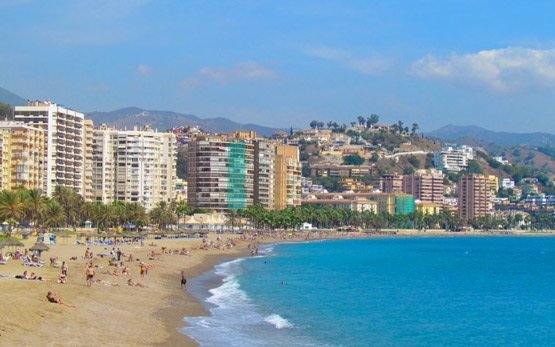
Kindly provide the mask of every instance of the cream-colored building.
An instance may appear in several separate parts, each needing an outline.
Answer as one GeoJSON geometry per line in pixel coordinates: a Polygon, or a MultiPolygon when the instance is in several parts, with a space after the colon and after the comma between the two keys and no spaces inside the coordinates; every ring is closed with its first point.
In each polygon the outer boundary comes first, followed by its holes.
{"type": "Polygon", "coordinates": [[[301,173],[302,169],[299,157],[299,150],[297,146],[277,145],[275,155],[275,173],[274,178],[275,182],[274,187],[274,208],[278,210],[301,205],[301,173]]]}
{"type": "Polygon", "coordinates": [[[93,180],[95,201],[109,202],[113,200],[139,203],[144,206],[146,210],[151,210],[161,201],[171,202],[175,197],[176,173],[176,136],[171,133],[160,133],[148,128],[121,131],[108,128],[104,126],[94,130],[93,180]]]}
{"type": "Polygon", "coordinates": [[[52,195],[57,185],[75,189],[77,193],[83,195],[84,165],[83,145],[84,129],[84,114],[49,102],[36,102],[29,102],[27,106],[16,106],[14,110],[14,120],[22,122],[45,131],[46,164],[45,181],[45,190],[48,196],[52,195]]]}
{"type": "Polygon", "coordinates": [[[93,121],[89,119],[85,119],[84,122],[83,154],[83,172],[82,195],[85,201],[92,201],[94,197],[93,188],[93,136],[94,126],[93,121]]]}
{"type": "Polygon", "coordinates": [[[19,188],[45,190],[45,131],[41,129],[30,126],[20,122],[8,121],[2,121],[0,124],[0,148],[0,190],[6,189],[11,190],[19,188]]]}
{"type": "Polygon", "coordinates": [[[106,204],[114,201],[115,191],[116,163],[117,141],[118,131],[103,125],[93,130],[93,200],[102,202],[106,204]]]}

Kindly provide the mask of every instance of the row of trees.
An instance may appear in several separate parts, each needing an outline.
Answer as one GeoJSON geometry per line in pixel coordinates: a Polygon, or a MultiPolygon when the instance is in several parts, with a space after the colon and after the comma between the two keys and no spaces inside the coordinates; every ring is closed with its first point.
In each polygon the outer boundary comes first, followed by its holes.
{"type": "MultiPolygon", "coordinates": [[[[466,224],[458,215],[446,210],[434,215],[424,214],[420,212],[414,212],[407,215],[353,211],[348,209],[308,206],[289,208],[282,210],[266,210],[260,205],[253,205],[245,209],[229,212],[228,216],[231,226],[240,226],[241,217],[247,219],[255,228],[264,229],[294,229],[307,222],[318,228],[335,228],[348,225],[368,229],[394,228],[399,229],[430,229],[439,228],[447,230],[458,230],[466,224]]],[[[532,215],[527,217],[518,214],[514,216],[505,217],[488,216],[478,218],[467,221],[468,225],[481,230],[504,229],[511,229],[516,227],[523,221],[528,222],[534,229],[544,229],[555,226],[555,219],[551,216],[542,215],[542,217],[532,215]]]]}
{"type": "Polygon", "coordinates": [[[100,202],[85,202],[82,197],[73,190],[62,186],[57,186],[52,197],[48,197],[42,192],[36,189],[30,190],[23,189],[13,190],[5,190],[0,193],[0,222],[7,223],[9,235],[18,225],[31,226],[41,226],[53,228],[64,227],[76,227],[84,225],[85,221],[90,221],[99,231],[112,227],[133,227],[138,228],[150,224],[158,225],[162,229],[168,225],[176,223],[179,219],[198,211],[192,210],[186,203],[166,202],[161,202],[147,214],[143,206],[137,203],[118,201],[108,204],[100,202]]]}

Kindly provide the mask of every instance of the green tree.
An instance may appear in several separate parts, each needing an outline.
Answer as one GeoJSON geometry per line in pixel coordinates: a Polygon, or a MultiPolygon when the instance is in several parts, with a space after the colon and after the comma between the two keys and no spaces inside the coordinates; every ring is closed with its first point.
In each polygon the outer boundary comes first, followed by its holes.
{"type": "Polygon", "coordinates": [[[4,103],[0,103],[0,120],[9,120],[13,119],[13,111],[10,105],[4,103]]]}
{"type": "Polygon", "coordinates": [[[375,124],[377,124],[379,121],[379,115],[375,114],[371,114],[370,117],[367,118],[366,124],[367,128],[373,128],[375,124]]]}
{"type": "Polygon", "coordinates": [[[160,201],[156,206],[156,207],[151,210],[149,214],[149,218],[152,223],[157,224],[160,230],[165,230],[169,224],[174,224],[176,221],[176,217],[169,204],[164,201],[160,201]]]}
{"type": "Polygon", "coordinates": [[[8,235],[11,235],[14,225],[17,225],[21,222],[25,215],[25,202],[21,195],[21,192],[5,190],[0,193],[0,219],[3,221],[8,223],[8,235]]]}
{"type": "Polygon", "coordinates": [[[27,190],[21,193],[24,199],[25,205],[25,215],[34,225],[36,227],[42,223],[46,212],[46,208],[48,200],[46,196],[38,189],[34,189],[30,190],[27,190]]]}
{"type": "Polygon", "coordinates": [[[79,214],[80,210],[83,200],[81,196],[74,190],[70,188],[58,185],[56,186],[53,194],[53,198],[60,204],[64,211],[66,219],[65,226],[75,226],[79,221],[79,214]]]}
{"type": "Polygon", "coordinates": [[[65,222],[66,218],[64,211],[61,205],[60,205],[56,200],[52,199],[47,202],[46,206],[46,210],[44,224],[49,227],[52,228],[60,227],[65,222]]]}
{"type": "Polygon", "coordinates": [[[358,154],[352,154],[344,157],[343,156],[343,161],[345,165],[362,165],[364,162],[364,158],[363,158],[358,154]]]}
{"type": "Polygon", "coordinates": [[[478,161],[476,160],[469,160],[465,171],[470,174],[481,174],[483,171],[478,161]]]}

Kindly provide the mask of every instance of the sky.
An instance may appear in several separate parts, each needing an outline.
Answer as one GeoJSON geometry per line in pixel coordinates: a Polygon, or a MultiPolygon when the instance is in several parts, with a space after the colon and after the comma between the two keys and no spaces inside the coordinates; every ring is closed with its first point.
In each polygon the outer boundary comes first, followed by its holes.
{"type": "Polygon", "coordinates": [[[0,0],[0,86],[28,99],[51,100],[82,112],[109,111],[128,106],[193,114],[201,118],[226,117],[235,121],[283,128],[306,127],[311,120],[334,121],[348,124],[361,115],[379,114],[382,122],[391,123],[401,120],[406,124],[418,123],[423,131],[430,131],[448,124],[481,126],[492,130],[521,132],[538,131],[555,132],[555,1],[447,0],[330,1],[200,0],[0,0]]]}

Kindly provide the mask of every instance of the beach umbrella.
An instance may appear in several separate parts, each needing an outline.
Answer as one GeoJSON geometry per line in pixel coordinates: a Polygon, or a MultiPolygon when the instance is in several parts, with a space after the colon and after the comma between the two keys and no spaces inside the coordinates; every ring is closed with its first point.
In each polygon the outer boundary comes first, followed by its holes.
{"type": "Polygon", "coordinates": [[[12,248],[19,247],[23,247],[24,245],[23,243],[16,239],[12,238],[7,238],[3,239],[0,239],[0,248],[9,247],[14,247],[12,248]]]}
{"type": "Polygon", "coordinates": [[[39,253],[39,257],[40,257],[43,251],[48,251],[49,249],[49,247],[45,244],[41,242],[37,242],[29,249],[32,251],[36,251],[39,253]]]}

